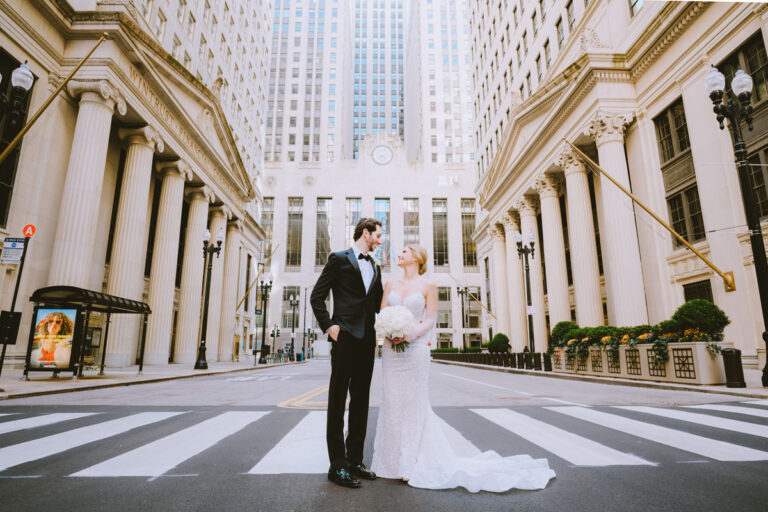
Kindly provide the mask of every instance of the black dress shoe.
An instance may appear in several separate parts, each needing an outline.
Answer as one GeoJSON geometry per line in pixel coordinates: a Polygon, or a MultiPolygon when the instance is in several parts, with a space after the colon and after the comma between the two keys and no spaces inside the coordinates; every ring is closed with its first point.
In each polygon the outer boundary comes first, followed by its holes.
{"type": "Polygon", "coordinates": [[[348,469],[349,473],[355,477],[370,480],[374,480],[377,478],[376,474],[364,465],[362,464],[355,465],[349,465],[347,469],[348,469]]]}
{"type": "Polygon", "coordinates": [[[334,483],[340,486],[345,487],[355,488],[360,487],[360,482],[356,479],[350,476],[349,472],[344,468],[330,468],[328,474],[328,479],[334,483]]]}

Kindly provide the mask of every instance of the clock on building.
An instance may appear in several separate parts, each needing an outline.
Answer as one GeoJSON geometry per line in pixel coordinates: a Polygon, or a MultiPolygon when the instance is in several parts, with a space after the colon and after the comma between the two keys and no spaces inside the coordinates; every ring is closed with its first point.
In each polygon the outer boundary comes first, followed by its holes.
{"type": "Polygon", "coordinates": [[[393,151],[389,146],[385,145],[378,145],[373,149],[372,153],[372,157],[374,162],[380,165],[385,165],[389,163],[393,157],[393,151]]]}

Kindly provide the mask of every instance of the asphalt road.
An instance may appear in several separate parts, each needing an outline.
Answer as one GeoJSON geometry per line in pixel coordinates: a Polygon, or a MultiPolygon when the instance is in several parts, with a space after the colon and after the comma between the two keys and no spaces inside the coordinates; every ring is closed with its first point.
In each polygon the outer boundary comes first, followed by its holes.
{"type": "MultiPolygon", "coordinates": [[[[543,491],[472,494],[462,489],[429,491],[412,488],[402,482],[380,479],[353,490],[335,487],[326,480],[327,460],[324,443],[325,403],[329,370],[328,360],[313,360],[303,365],[226,375],[13,400],[0,403],[0,510],[218,511],[455,510],[515,510],[681,510],[767,510],[762,489],[768,467],[768,402],[722,395],[637,388],[510,374],[435,364],[431,366],[430,400],[439,416],[482,450],[494,450],[503,455],[524,453],[547,460],[558,476],[543,491]]],[[[373,385],[366,455],[370,463],[381,387],[378,365],[373,385]]]]}

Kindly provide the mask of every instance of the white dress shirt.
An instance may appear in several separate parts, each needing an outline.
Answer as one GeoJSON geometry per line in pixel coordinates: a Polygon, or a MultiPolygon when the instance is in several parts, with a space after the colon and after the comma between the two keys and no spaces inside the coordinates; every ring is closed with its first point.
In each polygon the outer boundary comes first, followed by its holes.
{"type": "MultiPolygon", "coordinates": [[[[374,277],[375,272],[374,270],[373,263],[365,259],[359,259],[359,255],[363,252],[354,244],[352,247],[354,255],[357,260],[362,276],[363,281],[365,288],[366,294],[370,287],[374,277]]],[[[373,256],[369,253],[364,253],[370,256],[373,256]]]]}

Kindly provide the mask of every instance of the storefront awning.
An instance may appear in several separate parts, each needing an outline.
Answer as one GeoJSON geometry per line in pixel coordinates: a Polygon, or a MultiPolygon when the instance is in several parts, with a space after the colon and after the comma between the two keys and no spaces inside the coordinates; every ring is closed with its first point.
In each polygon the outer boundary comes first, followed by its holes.
{"type": "Polygon", "coordinates": [[[29,299],[39,305],[54,306],[80,306],[91,311],[110,313],[121,313],[150,314],[151,310],[148,304],[125,298],[71,286],[52,286],[36,290],[29,299]]]}

